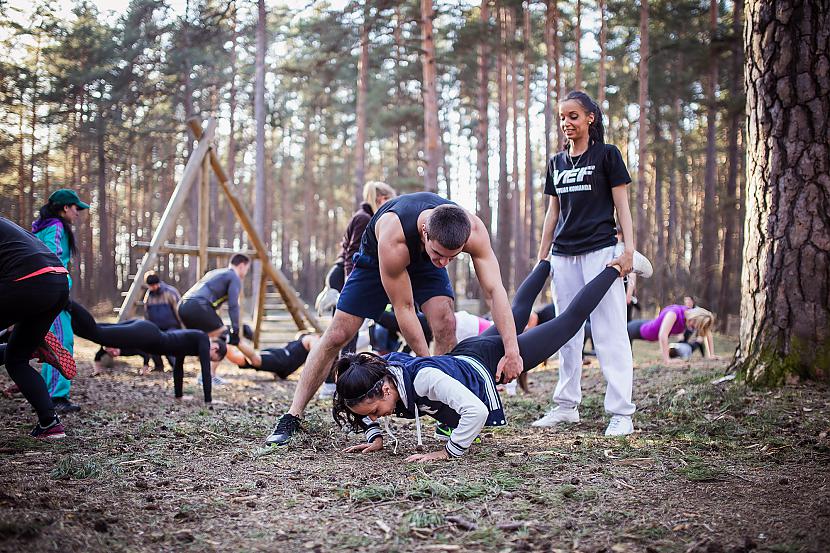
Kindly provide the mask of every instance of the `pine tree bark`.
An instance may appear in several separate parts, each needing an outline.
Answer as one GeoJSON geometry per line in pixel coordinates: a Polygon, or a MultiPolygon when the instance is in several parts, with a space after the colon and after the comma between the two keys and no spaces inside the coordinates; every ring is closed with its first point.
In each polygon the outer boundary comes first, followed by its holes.
{"type": "Polygon", "coordinates": [[[488,43],[490,31],[489,0],[482,0],[480,10],[482,31],[480,35],[481,39],[478,48],[478,72],[479,84],[477,98],[478,121],[477,128],[477,168],[478,178],[476,195],[477,199],[477,214],[487,229],[491,229],[492,219],[491,209],[489,196],[490,192],[489,175],[489,118],[488,114],[489,102],[489,96],[488,43]]]}
{"type": "Polygon", "coordinates": [[[437,89],[437,77],[433,31],[433,24],[434,12],[432,0],[421,0],[422,62],[423,77],[422,90],[424,106],[424,136],[426,163],[424,174],[424,189],[433,192],[437,192],[438,174],[439,166],[442,159],[439,132],[437,89]]]}
{"type": "MultiPolygon", "coordinates": [[[[707,115],[707,127],[706,162],[704,180],[704,199],[703,215],[704,221],[711,222],[718,220],[716,202],[718,177],[717,172],[717,136],[716,132],[717,108],[716,90],[718,77],[718,64],[717,55],[714,51],[714,44],[716,39],[718,14],[718,0],[711,0],[710,7],[710,46],[712,50],[709,61],[709,74],[706,80],[706,94],[708,106],[707,115]]],[[[714,310],[719,309],[715,302],[717,294],[718,247],[717,243],[718,229],[716,224],[703,224],[702,229],[701,258],[702,278],[704,285],[701,301],[702,305],[714,310]]]]}
{"type": "Polygon", "coordinates": [[[742,279],[741,329],[737,365],[751,382],[771,384],[781,383],[789,374],[827,379],[830,375],[830,208],[830,84],[827,53],[830,49],[830,5],[817,0],[766,1],[750,0],[746,3],[745,47],[748,126],[747,230],[742,279]]]}
{"type": "Polygon", "coordinates": [[[648,0],[641,0],[640,15],[639,84],[638,162],[637,178],[636,209],[637,218],[636,225],[637,247],[646,250],[647,224],[647,215],[645,207],[645,196],[647,187],[646,176],[646,162],[647,150],[646,146],[648,133],[648,114],[647,110],[648,94],[649,22],[649,7],[648,0]]]}
{"type": "MultiPolygon", "coordinates": [[[[238,11],[234,8],[231,24],[233,28],[231,45],[229,57],[229,62],[231,73],[230,78],[229,103],[229,133],[227,149],[227,175],[231,183],[235,183],[236,158],[237,150],[237,140],[236,136],[237,128],[236,115],[238,100],[237,75],[238,71],[237,62],[237,45],[239,38],[239,32],[237,28],[238,11]]],[[[224,240],[231,241],[234,234],[236,219],[232,209],[225,209],[224,227],[222,234],[224,240]]],[[[225,206],[226,200],[221,200],[225,206]]]]}
{"type": "MultiPolygon", "coordinates": [[[[96,272],[99,279],[98,285],[95,289],[97,293],[97,299],[115,299],[115,275],[114,252],[109,216],[106,180],[106,152],[105,141],[107,125],[103,113],[99,111],[96,124],[97,168],[97,203],[96,207],[98,226],[100,264],[96,272]]],[[[91,224],[90,220],[85,224],[91,224]]]]}
{"type": "Polygon", "coordinates": [[[360,53],[358,63],[358,79],[356,109],[355,169],[354,197],[356,205],[360,205],[362,198],[362,190],[366,180],[366,159],[365,148],[367,128],[366,99],[368,93],[369,37],[369,26],[370,10],[368,1],[364,1],[363,20],[360,37],[360,53]]]}

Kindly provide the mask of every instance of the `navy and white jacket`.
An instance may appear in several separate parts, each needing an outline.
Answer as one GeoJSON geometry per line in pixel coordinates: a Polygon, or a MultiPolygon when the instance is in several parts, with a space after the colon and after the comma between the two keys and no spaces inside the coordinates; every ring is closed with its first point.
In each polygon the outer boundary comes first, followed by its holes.
{"type": "MultiPolygon", "coordinates": [[[[502,426],[506,424],[505,414],[492,374],[479,360],[465,356],[412,357],[405,354],[395,352],[385,356],[395,379],[400,399],[396,406],[396,415],[405,418],[418,420],[422,414],[427,414],[442,423],[454,428],[451,437],[446,446],[447,451],[452,458],[463,455],[478,435],[484,426],[502,426]]],[[[366,429],[366,437],[369,443],[382,433],[376,422],[366,429]]]]}

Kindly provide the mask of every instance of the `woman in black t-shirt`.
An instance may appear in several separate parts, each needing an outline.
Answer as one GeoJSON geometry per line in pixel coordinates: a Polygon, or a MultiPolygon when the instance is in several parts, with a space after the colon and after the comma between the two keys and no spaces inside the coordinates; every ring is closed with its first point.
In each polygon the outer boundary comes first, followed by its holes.
{"type": "MultiPolygon", "coordinates": [[[[626,187],[631,180],[620,152],[615,146],[605,144],[602,113],[598,105],[584,92],[574,90],[559,105],[560,126],[568,140],[566,148],[547,161],[545,193],[550,195],[539,251],[539,259],[547,259],[551,253],[553,295],[557,312],[562,312],[570,304],[577,292],[607,266],[614,263],[621,267],[623,276],[631,271],[635,244],[626,187]],[[624,246],[616,241],[615,210],[624,236],[624,246]]],[[[625,291],[621,278],[612,287],[590,316],[594,345],[607,383],[605,410],[613,415],[605,435],[626,435],[633,431],[631,416],[636,408],[631,401],[633,378],[633,360],[627,334],[625,291]]],[[[556,406],[532,425],[547,426],[579,421],[578,406],[581,401],[581,378],[583,331],[579,331],[560,351],[559,379],[553,397],[556,406]]]]}

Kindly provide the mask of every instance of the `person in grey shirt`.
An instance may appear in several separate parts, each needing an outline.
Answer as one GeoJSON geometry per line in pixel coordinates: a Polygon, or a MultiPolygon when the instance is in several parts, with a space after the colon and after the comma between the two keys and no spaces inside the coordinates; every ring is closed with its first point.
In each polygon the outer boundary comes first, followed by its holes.
{"type": "Polygon", "coordinates": [[[242,287],[242,280],[250,269],[251,260],[244,254],[234,254],[227,268],[211,270],[186,292],[178,305],[179,316],[187,328],[203,330],[212,338],[217,338],[229,330],[215,311],[227,301],[231,324],[228,343],[238,345],[241,326],[239,318],[239,297],[242,287]]]}

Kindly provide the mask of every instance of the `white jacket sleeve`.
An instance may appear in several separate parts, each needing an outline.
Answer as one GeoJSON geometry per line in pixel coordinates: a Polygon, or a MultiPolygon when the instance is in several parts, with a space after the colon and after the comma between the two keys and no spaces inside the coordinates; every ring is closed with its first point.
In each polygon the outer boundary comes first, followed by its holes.
{"type": "Polygon", "coordinates": [[[463,455],[478,435],[485,424],[489,413],[487,406],[471,391],[457,380],[436,368],[426,367],[419,371],[413,383],[415,392],[432,400],[446,404],[460,415],[458,426],[454,429],[446,447],[448,454],[452,457],[458,457],[463,455]]]}

